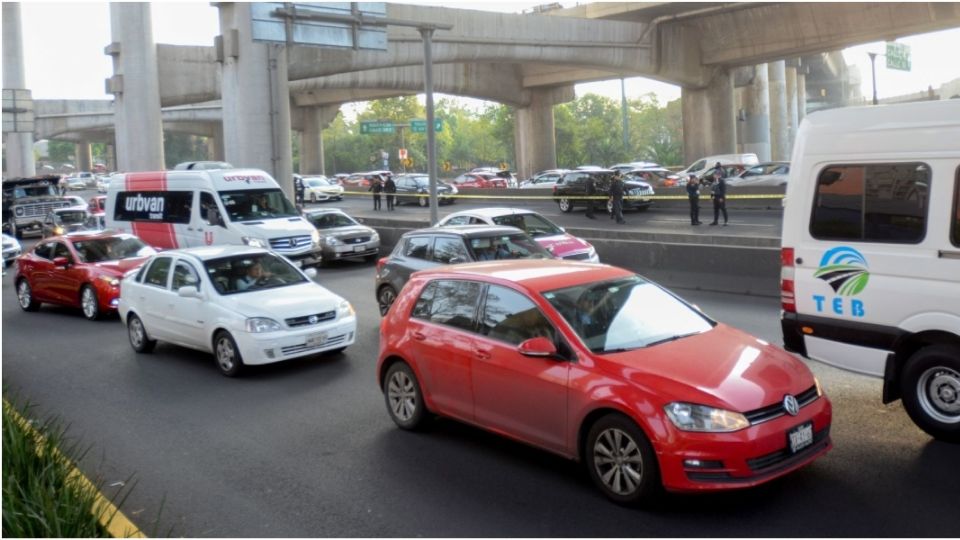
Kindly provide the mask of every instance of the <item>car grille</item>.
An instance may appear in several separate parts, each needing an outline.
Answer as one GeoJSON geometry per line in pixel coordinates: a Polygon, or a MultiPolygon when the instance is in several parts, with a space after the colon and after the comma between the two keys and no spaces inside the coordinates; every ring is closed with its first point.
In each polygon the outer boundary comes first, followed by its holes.
{"type": "Polygon", "coordinates": [[[342,240],[346,244],[359,244],[364,243],[370,240],[370,236],[362,236],[364,237],[348,238],[342,240]]]}
{"type": "Polygon", "coordinates": [[[270,248],[279,252],[299,250],[306,247],[310,247],[312,243],[311,237],[308,235],[303,236],[298,236],[270,239],[270,248]]]}
{"type": "Polygon", "coordinates": [[[578,253],[570,255],[563,257],[563,259],[568,260],[587,260],[591,257],[589,252],[581,252],[583,253],[578,253]]]}
{"type": "MultiPolygon", "coordinates": [[[[786,414],[782,401],[778,403],[765,407],[746,412],[744,415],[751,425],[755,425],[775,419],[786,414]]],[[[795,396],[801,409],[813,402],[818,398],[816,386],[815,385],[795,396]]]]}
{"type": "Polygon", "coordinates": [[[299,317],[285,319],[285,323],[292,328],[305,326],[309,326],[323,322],[335,319],[336,315],[335,310],[326,312],[299,317]],[[311,317],[316,317],[317,320],[311,321],[311,317]]]}
{"type": "Polygon", "coordinates": [[[289,346],[280,348],[283,355],[289,355],[296,354],[310,350],[325,348],[337,345],[345,341],[347,337],[345,333],[344,335],[335,336],[328,338],[324,344],[313,347],[307,347],[305,343],[303,344],[289,346]]]}
{"type": "Polygon", "coordinates": [[[815,453],[824,447],[829,436],[829,426],[818,432],[814,433],[813,442],[810,446],[795,454],[790,452],[787,448],[751,459],[747,459],[747,464],[752,471],[759,473],[771,472],[768,470],[785,464],[790,461],[798,460],[810,454],[815,453]]]}
{"type": "Polygon", "coordinates": [[[26,205],[16,207],[17,211],[22,209],[22,212],[15,212],[15,216],[18,218],[29,217],[43,217],[56,208],[62,208],[70,206],[69,202],[64,201],[62,202],[58,202],[42,203],[26,205]]]}

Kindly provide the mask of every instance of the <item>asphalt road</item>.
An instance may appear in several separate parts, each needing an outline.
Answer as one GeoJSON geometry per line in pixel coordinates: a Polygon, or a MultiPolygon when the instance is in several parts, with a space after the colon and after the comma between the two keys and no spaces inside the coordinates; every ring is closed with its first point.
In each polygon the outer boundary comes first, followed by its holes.
{"type": "MultiPolygon", "coordinates": [[[[246,378],[230,379],[218,374],[211,356],[160,343],[153,355],[135,355],[117,318],[89,323],[75,310],[44,306],[39,313],[21,313],[13,293],[11,272],[2,279],[3,382],[6,396],[32,402],[38,416],[55,415],[69,424],[69,434],[90,449],[81,465],[88,476],[102,478],[108,494],[116,492],[115,482],[126,482],[129,493],[122,510],[150,536],[231,537],[420,536],[439,537],[532,536],[647,537],[816,537],[833,536],[878,537],[957,536],[960,446],[934,442],[912,425],[899,404],[880,404],[880,382],[812,363],[834,405],[834,450],[806,469],[759,488],[714,495],[668,495],[646,510],[623,508],[606,501],[577,464],[452,421],[438,419],[426,433],[404,433],[390,422],[374,376],[379,320],[372,292],[373,266],[345,261],[320,272],[318,281],[354,302],[360,320],[359,341],[340,356],[308,359],[251,369],[246,378]]],[[[779,342],[778,300],[694,291],[677,291],[715,317],[774,342],[779,342]]]]}

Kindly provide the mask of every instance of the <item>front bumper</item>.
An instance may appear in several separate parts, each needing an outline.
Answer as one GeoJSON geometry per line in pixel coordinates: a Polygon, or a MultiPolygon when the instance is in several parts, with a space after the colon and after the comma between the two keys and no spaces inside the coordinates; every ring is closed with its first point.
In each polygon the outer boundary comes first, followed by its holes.
{"type": "Polygon", "coordinates": [[[275,332],[263,333],[235,332],[233,336],[242,355],[245,364],[258,365],[274,363],[346,347],[353,344],[356,340],[357,324],[355,316],[348,316],[329,323],[275,332]]]}
{"type": "Polygon", "coordinates": [[[323,250],[320,246],[304,253],[293,254],[277,251],[288,259],[299,265],[302,269],[311,266],[316,266],[321,264],[323,260],[323,250]]]}
{"type": "Polygon", "coordinates": [[[669,426],[673,434],[666,446],[656,444],[664,487],[670,491],[697,492],[747,488],[765,483],[808,465],[831,449],[830,427],[832,420],[832,407],[826,396],[822,396],[802,409],[797,416],[784,416],[732,433],[699,433],[683,432],[669,426]],[[789,452],[787,431],[808,421],[813,422],[813,443],[795,453],[789,452]],[[691,465],[691,460],[700,461],[699,465],[691,465]]]}
{"type": "Polygon", "coordinates": [[[379,241],[374,242],[368,242],[361,244],[349,244],[333,246],[323,246],[323,258],[326,260],[339,260],[358,257],[365,257],[379,254],[379,241]]]}

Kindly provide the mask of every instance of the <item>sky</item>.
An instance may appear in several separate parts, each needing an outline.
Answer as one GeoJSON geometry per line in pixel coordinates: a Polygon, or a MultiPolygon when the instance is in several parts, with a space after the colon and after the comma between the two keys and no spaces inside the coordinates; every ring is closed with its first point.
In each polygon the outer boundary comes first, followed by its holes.
{"type": "MultiPolygon", "coordinates": [[[[104,80],[112,75],[111,59],[102,52],[110,40],[109,8],[107,3],[27,1],[21,4],[27,87],[32,90],[34,99],[111,99],[104,91],[104,80]]],[[[960,64],[954,51],[960,51],[960,28],[946,31],[908,37],[897,41],[911,46],[912,72],[905,72],[888,69],[882,56],[877,58],[877,83],[879,99],[925,90],[960,77],[960,64]]],[[[211,46],[219,28],[216,8],[205,2],[155,2],[151,3],[155,43],[211,46]]],[[[884,53],[885,43],[877,42],[844,50],[845,61],[860,68],[863,97],[872,97],[869,52],[884,53]]],[[[632,99],[651,92],[663,103],[680,97],[680,87],[639,77],[626,79],[626,96],[632,99]]],[[[403,2],[507,12],[519,12],[545,2],[464,2],[449,0],[445,2],[403,2]]],[[[619,100],[621,95],[620,80],[576,85],[576,94],[595,93],[619,100]]],[[[575,2],[561,2],[566,7],[575,2]]]]}

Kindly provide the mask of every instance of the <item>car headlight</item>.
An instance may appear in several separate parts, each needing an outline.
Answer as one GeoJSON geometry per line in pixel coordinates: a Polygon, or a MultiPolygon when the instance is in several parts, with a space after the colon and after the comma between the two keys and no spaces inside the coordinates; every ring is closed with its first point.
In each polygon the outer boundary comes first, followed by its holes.
{"type": "Polygon", "coordinates": [[[64,230],[62,227],[57,226],[57,227],[54,228],[53,231],[55,235],[59,235],[63,234],[64,230]]]}
{"type": "Polygon", "coordinates": [[[817,377],[814,377],[815,387],[816,387],[817,395],[818,397],[822,397],[824,394],[821,384],[817,377]]]}
{"type": "Polygon", "coordinates": [[[680,402],[673,402],[666,405],[664,409],[668,417],[678,429],[683,431],[704,432],[731,432],[746,428],[750,425],[748,420],[740,413],[725,410],[702,405],[680,402]]]}
{"type": "Polygon", "coordinates": [[[241,239],[244,244],[253,247],[266,248],[269,246],[265,240],[259,238],[243,236],[241,239]]]}
{"type": "Polygon", "coordinates": [[[338,238],[334,236],[325,236],[323,237],[322,238],[322,242],[330,246],[336,246],[340,244],[340,242],[338,238]]]}
{"type": "Polygon", "coordinates": [[[450,193],[455,195],[458,194],[458,188],[455,186],[451,186],[451,188],[450,193]]]}
{"type": "Polygon", "coordinates": [[[379,235],[376,231],[372,231],[371,238],[371,240],[375,240],[379,241],[379,235]]]}
{"type": "Polygon", "coordinates": [[[353,316],[355,312],[351,304],[348,301],[344,300],[338,305],[338,318],[353,316]]]}
{"type": "Polygon", "coordinates": [[[282,329],[281,325],[275,320],[268,318],[248,318],[245,322],[246,331],[252,333],[258,333],[278,331],[282,329]]]}
{"type": "Polygon", "coordinates": [[[315,246],[319,245],[320,241],[320,236],[318,231],[314,229],[311,233],[311,240],[313,245],[315,246]]]}
{"type": "Polygon", "coordinates": [[[113,287],[117,287],[120,283],[120,281],[118,278],[111,276],[101,276],[98,278],[113,287]]]}

